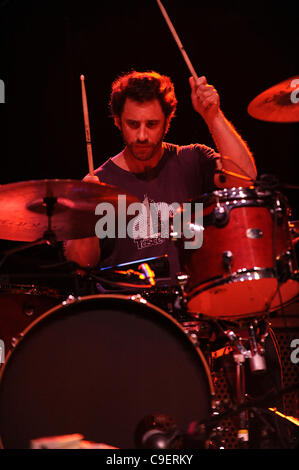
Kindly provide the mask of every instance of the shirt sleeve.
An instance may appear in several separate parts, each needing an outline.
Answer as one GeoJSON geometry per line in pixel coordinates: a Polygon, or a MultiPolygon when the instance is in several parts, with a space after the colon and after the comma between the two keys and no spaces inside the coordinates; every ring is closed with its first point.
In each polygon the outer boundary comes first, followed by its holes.
{"type": "Polygon", "coordinates": [[[188,146],[180,147],[179,155],[183,173],[188,180],[188,186],[190,189],[189,199],[195,199],[206,193],[209,193],[217,189],[214,183],[214,178],[216,167],[216,160],[221,156],[215,150],[207,146],[200,144],[193,144],[188,146]]]}

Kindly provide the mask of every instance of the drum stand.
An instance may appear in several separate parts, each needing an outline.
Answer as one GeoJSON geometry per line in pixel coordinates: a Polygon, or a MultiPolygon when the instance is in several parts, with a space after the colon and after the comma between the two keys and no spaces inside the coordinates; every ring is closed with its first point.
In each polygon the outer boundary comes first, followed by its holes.
{"type": "MultiPolygon", "coordinates": [[[[249,350],[244,346],[241,340],[232,329],[226,329],[222,321],[216,320],[218,326],[229,340],[232,348],[236,374],[236,403],[237,407],[241,407],[246,404],[247,396],[246,391],[245,368],[245,363],[247,359],[249,362],[251,373],[260,373],[266,371],[266,363],[264,355],[264,344],[265,339],[268,334],[267,330],[261,334],[259,340],[257,339],[256,328],[258,325],[258,320],[251,320],[248,326],[249,338],[249,350]]],[[[248,410],[240,411],[238,433],[237,435],[240,448],[247,448],[249,443],[249,420],[248,410]]]]}
{"type": "Polygon", "coordinates": [[[45,245],[50,245],[54,246],[57,242],[55,233],[52,228],[52,220],[54,213],[55,206],[57,202],[57,197],[43,197],[43,205],[45,209],[48,221],[48,226],[44,233],[42,237],[33,242],[22,245],[12,249],[5,252],[3,257],[0,263],[0,268],[1,268],[9,256],[20,252],[36,246],[45,245]]]}

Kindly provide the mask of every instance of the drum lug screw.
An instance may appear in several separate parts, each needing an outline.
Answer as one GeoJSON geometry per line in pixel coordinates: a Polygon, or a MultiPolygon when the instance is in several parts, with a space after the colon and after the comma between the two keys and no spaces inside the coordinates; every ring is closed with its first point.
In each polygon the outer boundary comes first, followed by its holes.
{"type": "Polygon", "coordinates": [[[62,305],[68,305],[75,302],[78,299],[72,295],[69,295],[66,300],[65,299],[62,303],[62,305]]]}
{"type": "Polygon", "coordinates": [[[263,231],[258,228],[250,228],[246,230],[246,234],[247,238],[254,239],[262,238],[264,234],[263,231]]]}
{"type": "Polygon", "coordinates": [[[35,311],[35,307],[30,305],[25,305],[23,311],[24,315],[27,315],[25,316],[30,317],[34,315],[35,311]]]}
{"type": "Polygon", "coordinates": [[[21,340],[23,337],[24,336],[23,333],[20,333],[18,336],[18,338],[14,337],[11,338],[11,347],[14,348],[15,348],[19,340],[21,340]]]}
{"type": "Polygon", "coordinates": [[[228,211],[227,207],[219,205],[220,206],[215,207],[213,214],[216,226],[221,227],[225,225],[227,223],[229,215],[229,211],[228,211]]]}
{"type": "Polygon", "coordinates": [[[176,277],[179,285],[182,287],[184,287],[188,282],[191,276],[185,273],[178,273],[176,277]]]}
{"type": "Polygon", "coordinates": [[[188,335],[192,342],[195,346],[199,346],[200,342],[199,344],[198,338],[196,333],[189,333],[188,335]]]}
{"type": "Polygon", "coordinates": [[[229,249],[228,251],[224,251],[222,254],[222,258],[224,266],[226,270],[230,270],[231,269],[231,265],[233,258],[233,254],[229,249]]]}
{"type": "Polygon", "coordinates": [[[139,294],[135,294],[130,297],[131,300],[146,304],[147,302],[147,301],[143,296],[139,294]]]}

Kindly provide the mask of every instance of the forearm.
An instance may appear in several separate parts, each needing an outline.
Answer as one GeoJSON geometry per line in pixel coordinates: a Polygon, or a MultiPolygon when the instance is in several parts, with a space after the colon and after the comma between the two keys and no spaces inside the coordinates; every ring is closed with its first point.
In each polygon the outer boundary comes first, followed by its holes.
{"type": "Polygon", "coordinates": [[[215,175],[215,182],[217,186],[224,187],[228,187],[246,185],[251,185],[255,180],[257,174],[254,159],[247,145],[231,124],[225,117],[222,112],[220,106],[220,99],[216,89],[212,86],[208,84],[205,77],[201,77],[195,81],[193,77],[190,77],[191,94],[191,98],[194,110],[200,114],[208,126],[217,148],[221,156],[221,162],[218,162],[218,169],[224,169],[223,173],[225,177],[225,181],[221,181],[218,174],[215,175]]]}
{"type": "Polygon", "coordinates": [[[222,157],[222,168],[231,172],[242,175],[253,181],[256,179],[257,172],[253,156],[246,143],[231,124],[225,117],[220,110],[211,122],[207,122],[210,131],[217,148],[222,157]]]}
{"type": "Polygon", "coordinates": [[[85,267],[95,267],[99,263],[100,259],[100,250],[99,239],[96,237],[91,237],[87,238],[73,240],[68,240],[64,245],[64,254],[67,260],[75,262],[80,266],[85,267]]]}

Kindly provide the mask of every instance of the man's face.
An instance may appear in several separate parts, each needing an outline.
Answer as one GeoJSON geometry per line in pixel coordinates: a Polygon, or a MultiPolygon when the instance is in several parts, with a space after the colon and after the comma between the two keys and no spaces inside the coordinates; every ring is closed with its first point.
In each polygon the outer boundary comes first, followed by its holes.
{"type": "Polygon", "coordinates": [[[122,133],[124,141],[132,157],[140,161],[149,161],[161,148],[161,144],[168,126],[168,122],[158,100],[156,99],[142,103],[127,98],[125,102],[121,117],[115,119],[115,123],[122,133]]]}

